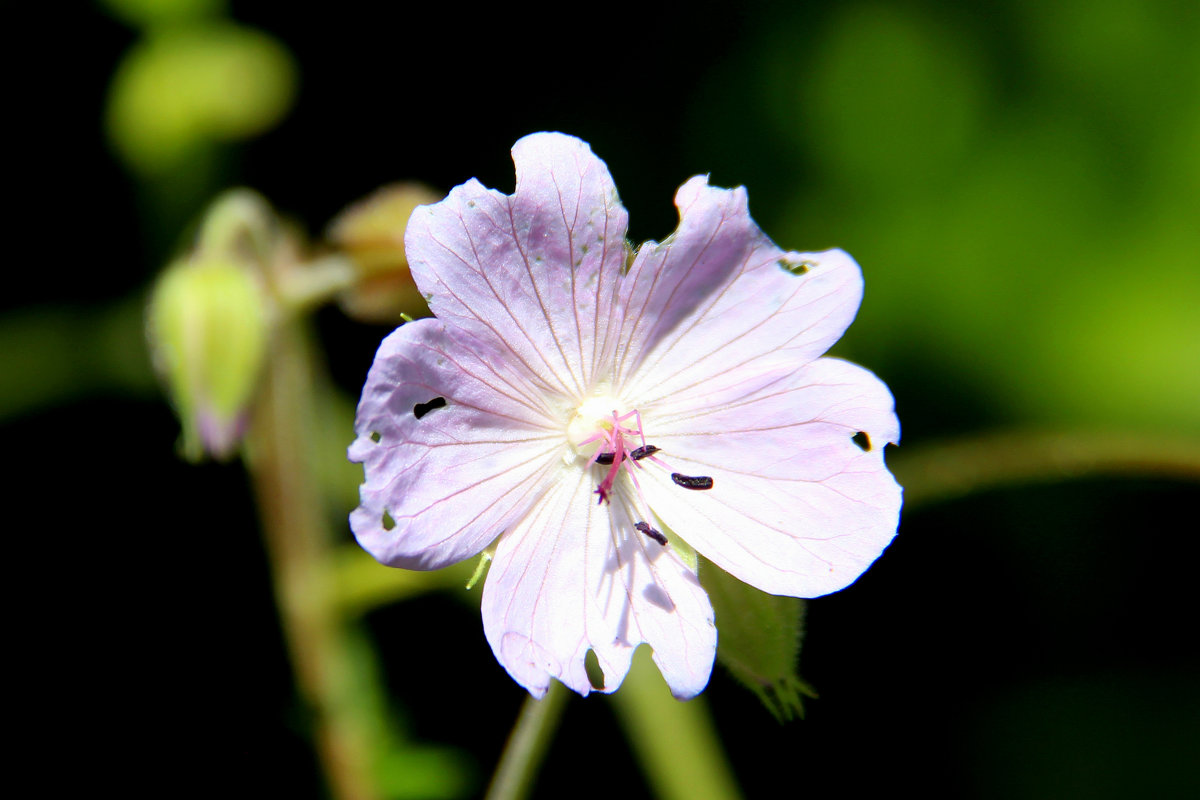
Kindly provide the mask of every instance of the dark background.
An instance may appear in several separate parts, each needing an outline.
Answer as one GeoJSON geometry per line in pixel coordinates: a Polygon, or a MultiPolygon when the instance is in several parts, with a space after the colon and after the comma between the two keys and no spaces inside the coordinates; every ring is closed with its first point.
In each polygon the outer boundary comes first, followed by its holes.
{"type": "MultiPolygon", "coordinates": [[[[12,9],[10,125],[9,287],[0,296],[0,425],[9,462],[10,612],[21,681],[13,686],[22,756],[48,794],[77,785],[113,786],[132,794],[323,797],[304,712],[296,700],[246,478],[240,465],[186,465],[176,455],[177,422],[153,382],[141,340],[140,308],[151,279],[185,240],[182,233],[220,187],[249,184],[316,235],[338,210],[388,180],[415,178],[444,190],[471,177],[511,191],[510,144],[531,130],[562,130],[583,137],[609,165],[631,214],[631,240],[663,237],[674,227],[673,190],[690,175],[708,171],[717,185],[747,185],[757,220],[785,248],[847,247],[865,267],[864,311],[839,352],[871,366],[895,391],[907,451],[949,436],[1003,426],[1129,431],[1193,442],[1200,435],[1197,240],[1192,202],[1200,185],[1200,45],[1195,9],[1119,3],[657,4],[648,8],[397,6],[350,2],[330,7],[233,2],[226,16],[271,34],[293,55],[297,93],[288,113],[268,131],[209,151],[199,177],[147,176],[121,160],[105,137],[105,103],[115,70],[145,31],[101,5],[12,9]]],[[[998,489],[906,511],[897,541],[855,586],[810,604],[801,673],[820,693],[804,720],[781,725],[719,670],[706,694],[747,798],[792,793],[815,797],[913,788],[930,797],[1196,797],[1195,755],[1200,735],[1200,654],[1195,633],[1196,484],[1181,480],[1107,477],[998,489]]],[[[462,749],[484,783],[524,696],[492,658],[472,607],[437,594],[375,610],[366,619],[398,717],[411,737],[462,749]]],[[[637,798],[647,791],[604,698],[572,699],[535,796],[611,792],[637,798]]],[[[354,323],[332,308],[316,319],[332,377],[353,398],[386,328],[354,323]]]]}

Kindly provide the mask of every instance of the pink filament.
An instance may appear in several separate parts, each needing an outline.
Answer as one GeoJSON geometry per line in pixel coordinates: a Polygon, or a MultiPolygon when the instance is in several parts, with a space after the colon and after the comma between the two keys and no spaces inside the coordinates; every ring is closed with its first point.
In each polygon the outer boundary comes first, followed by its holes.
{"type": "Polygon", "coordinates": [[[613,456],[612,464],[596,491],[599,496],[598,503],[609,502],[612,488],[621,467],[626,460],[626,436],[638,436],[645,447],[645,439],[640,413],[636,409],[619,416],[614,409],[612,416],[613,426],[608,430],[602,430],[580,443],[585,444],[599,440],[603,440],[603,445],[594,453],[589,461],[589,465],[595,463],[601,452],[611,452],[613,456]],[[636,430],[626,427],[622,423],[634,416],[637,421],[636,430]]]}

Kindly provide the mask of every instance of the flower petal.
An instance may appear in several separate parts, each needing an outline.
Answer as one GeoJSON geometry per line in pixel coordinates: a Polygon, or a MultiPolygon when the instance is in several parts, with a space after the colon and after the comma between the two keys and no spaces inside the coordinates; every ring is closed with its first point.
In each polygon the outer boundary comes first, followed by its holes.
{"type": "Polygon", "coordinates": [[[435,569],[472,556],[527,513],[553,470],[561,466],[562,435],[556,422],[562,415],[546,408],[544,400],[486,344],[428,318],[401,326],[382,343],[368,377],[356,417],[357,438],[348,451],[350,459],[364,464],[365,482],[360,488],[361,505],[350,515],[351,526],[361,545],[383,563],[413,569],[435,569]]]}
{"type": "Polygon", "coordinates": [[[753,365],[763,376],[775,365],[786,365],[789,369],[819,357],[839,339],[856,314],[862,295],[862,276],[851,256],[837,249],[821,253],[785,253],[766,237],[749,215],[745,189],[726,190],[708,186],[705,176],[696,176],[682,186],[675,197],[681,220],[677,231],[663,243],[648,242],[640,248],[622,289],[623,328],[616,370],[621,394],[642,405],[663,397],[689,392],[728,370],[753,365]]]}
{"type": "Polygon", "coordinates": [[[542,498],[530,514],[499,541],[483,594],[482,608],[486,636],[496,656],[514,679],[539,698],[553,677],[585,696],[592,688],[584,667],[587,650],[594,650],[605,677],[604,692],[615,691],[627,673],[634,649],[644,641],[654,649],[654,658],[676,697],[692,697],[706,686],[715,654],[716,638],[712,608],[694,573],[670,550],[636,532],[625,505],[600,506],[593,502],[596,476],[589,470],[565,467],[562,480],[542,498]]]}
{"type": "MultiPolygon", "coordinates": [[[[736,403],[693,404],[693,397],[677,409],[667,404],[653,410],[653,443],[661,448],[660,458],[681,474],[711,476],[714,485],[707,491],[690,491],[675,484],[665,469],[639,469],[639,478],[652,509],[675,532],[714,563],[745,582],[774,594],[813,597],[839,590],[852,582],[877,558],[896,533],[902,491],[884,465],[883,445],[899,440],[899,427],[888,388],[867,370],[839,359],[822,358],[788,374],[774,374],[769,384],[736,403]]],[[[763,382],[762,374],[748,374],[746,382],[763,382]]]]}
{"type": "Polygon", "coordinates": [[[544,376],[547,388],[574,396],[582,395],[598,368],[607,366],[617,331],[609,332],[607,324],[625,260],[627,216],[605,164],[594,155],[586,143],[563,134],[543,133],[524,137],[512,149],[518,180],[512,197],[487,189],[474,179],[454,189],[442,203],[417,208],[406,230],[406,251],[417,284],[437,317],[511,353],[531,374],[544,376]]]}

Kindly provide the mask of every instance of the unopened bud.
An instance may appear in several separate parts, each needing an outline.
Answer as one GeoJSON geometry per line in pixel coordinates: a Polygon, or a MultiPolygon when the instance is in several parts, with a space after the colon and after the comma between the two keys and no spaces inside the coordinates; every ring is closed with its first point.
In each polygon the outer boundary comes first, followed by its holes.
{"type": "Polygon", "coordinates": [[[404,234],[409,217],[417,206],[436,202],[443,198],[427,187],[412,183],[399,183],[382,187],[371,195],[345,209],[330,225],[328,237],[357,267],[360,276],[354,288],[342,294],[339,300],[341,307],[351,317],[365,322],[395,323],[406,317],[428,316],[430,310],[411,277],[404,249],[404,234]]]}
{"type": "Polygon", "coordinates": [[[197,252],[170,265],[155,283],[148,310],[148,335],[155,364],[164,380],[182,422],[184,455],[194,461],[206,454],[221,460],[232,455],[240,441],[266,352],[270,328],[270,302],[264,290],[262,268],[236,246],[216,246],[212,243],[223,240],[231,245],[240,237],[219,235],[213,225],[237,227],[243,220],[237,204],[257,212],[266,206],[247,202],[247,194],[227,196],[210,210],[197,252]]]}

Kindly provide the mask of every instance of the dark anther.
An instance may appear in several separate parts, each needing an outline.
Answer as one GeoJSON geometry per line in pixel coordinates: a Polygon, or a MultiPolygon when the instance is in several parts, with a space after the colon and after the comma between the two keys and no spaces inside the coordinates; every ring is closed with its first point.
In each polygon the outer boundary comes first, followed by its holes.
{"type": "Polygon", "coordinates": [[[855,445],[865,452],[869,452],[871,449],[871,442],[867,433],[860,431],[851,437],[851,439],[855,445]]]}
{"type": "MultiPolygon", "coordinates": [[[[637,448],[629,452],[629,458],[635,461],[648,457],[659,451],[661,449],[652,445],[646,445],[637,448]]],[[[600,453],[596,456],[595,463],[602,465],[610,465],[614,463],[615,453],[609,452],[604,453],[600,453]]]]}
{"type": "Polygon", "coordinates": [[[668,542],[667,538],[662,533],[655,529],[645,522],[639,521],[633,525],[639,531],[657,542],[663,546],[667,546],[668,542]]]}
{"type": "Polygon", "coordinates": [[[652,445],[646,445],[637,448],[631,451],[630,456],[634,461],[640,460],[653,455],[661,449],[652,445]]]}
{"type": "Polygon", "coordinates": [[[682,487],[694,490],[707,490],[713,488],[713,478],[705,476],[687,476],[677,473],[672,473],[671,478],[676,484],[682,487]]]}
{"type": "Polygon", "coordinates": [[[437,397],[427,402],[414,404],[413,411],[415,418],[419,420],[433,410],[446,406],[446,400],[442,397],[437,397]]]}

